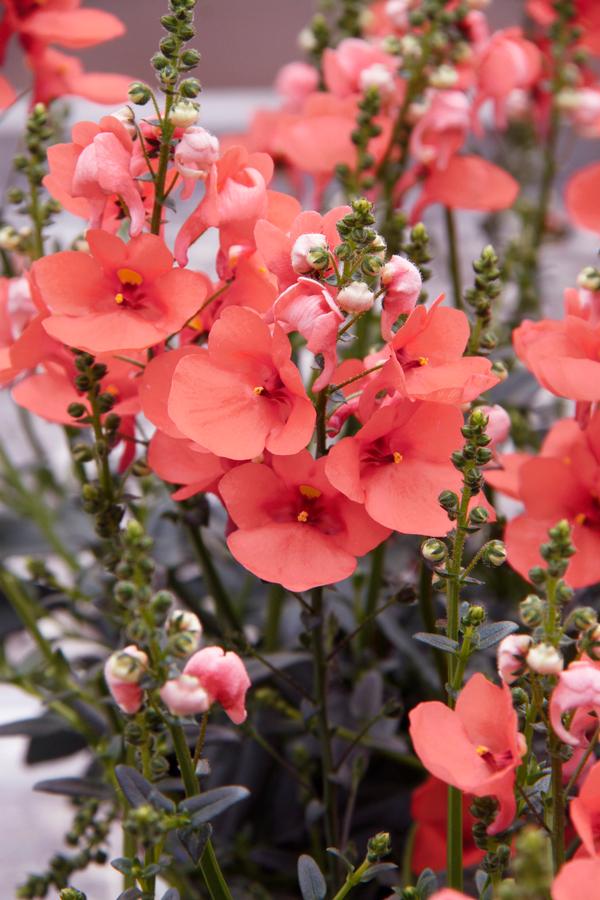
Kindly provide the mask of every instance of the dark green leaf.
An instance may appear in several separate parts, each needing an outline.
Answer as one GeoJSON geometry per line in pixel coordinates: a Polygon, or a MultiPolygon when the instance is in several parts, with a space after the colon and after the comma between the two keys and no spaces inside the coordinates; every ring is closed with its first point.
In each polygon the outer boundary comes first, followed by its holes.
{"type": "Polygon", "coordinates": [[[454,653],[459,647],[459,643],[443,635],[432,633],[418,632],[413,635],[414,639],[447,653],[454,653]]]}
{"type": "Polygon", "coordinates": [[[141,890],[135,887],[132,887],[118,895],[117,900],[138,900],[144,896],[141,890]]]}
{"type": "Polygon", "coordinates": [[[133,862],[129,859],[120,857],[110,861],[111,866],[119,872],[126,875],[130,873],[132,869],[133,862]]]}
{"type": "Polygon", "coordinates": [[[395,870],[399,867],[392,863],[377,863],[367,869],[360,880],[362,884],[370,881],[382,872],[395,870]]]}
{"type": "Polygon", "coordinates": [[[73,777],[64,777],[45,780],[38,782],[34,785],[34,790],[47,793],[61,795],[76,797],[90,797],[100,799],[109,799],[112,793],[109,787],[102,783],[88,779],[73,777]]]}
{"type": "Polygon", "coordinates": [[[163,896],[161,900],[180,900],[180,895],[178,890],[174,888],[169,888],[163,896]]]}
{"type": "Polygon", "coordinates": [[[416,886],[419,896],[423,900],[428,900],[438,889],[438,882],[437,877],[433,871],[427,868],[423,870],[418,879],[416,886]]]}
{"type": "Polygon", "coordinates": [[[349,871],[354,871],[354,866],[350,861],[341,851],[334,847],[328,847],[325,851],[329,853],[342,861],[349,871]]]}
{"type": "Polygon", "coordinates": [[[509,635],[517,631],[519,627],[517,623],[510,621],[502,621],[495,623],[490,623],[482,626],[478,631],[478,649],[484,649],[489,648],[502,640],[509,635]]]}
{"type": "Polygon", "coordinates": [[[212,834],[212,827],[208,822],[198,827],[188,827],[177,830],[177,836],[188,854],[194,865],[198,865],[204,851],[205,846],[212,834]]]}
{"type": "Polygon", "coordinates": [[[149,803],[158,809],[162,809],[168,812],[173,812],[175,808],[173,802],[163,795],[134,768],[124,765],[119,765],[114,768],[116,776],[122,791],[130,805],[136,807],[149,803]]]}
{"type": "Polygon", "coordinates": [[[299,857],[297,870],[298,872],[298,880],[303,900],[324,900],[327,892],[327,886],[323,875],[316,862],[311,856],[304,854],[299,857]]]}
{"type": "Polygon", "coordinates": [[[247,788],[237,785],[233,785],[214,789],[194,797],[186,799],[180,803],[179,808],[192,814],[192,825],[196,827],[209,821],[234,804],[250,796],[247,788]]]}

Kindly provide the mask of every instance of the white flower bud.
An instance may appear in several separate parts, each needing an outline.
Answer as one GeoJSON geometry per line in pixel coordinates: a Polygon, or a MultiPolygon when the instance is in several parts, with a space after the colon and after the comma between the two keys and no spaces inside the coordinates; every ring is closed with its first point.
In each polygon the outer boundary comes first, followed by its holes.
{"type": "Polygon", "coordinates": [[[8,225],[0,228],[0,248],[4,250],[12,250],[17,249],[20,243],[19,235],[13,227],[8,225]]]}
{"type": "Polygon", "coordinates": [[[192,126],[197,122],[198,116],[198,106],[190,100],[183,99],[174,105],[169,114],[169,120],[175,127],[186,128],[192,126]]]}
{"type": "Polygon", "coordinates": [[[383,99],[389,99],[395,92],[395,85],[393,75],[387,67],[381,63],[374,63],[374,64],[362,70],[359,79],[360,88],[364,92],[371,88],[376,88],[383,99]]]}
{"type": "Polygon", "coordinates": [[[191,611],[175,610],[170,615],[168,621],[168,628],[169,632],[188,632],[201,634],[203,630],[202,625],[197,615],[191,611]]]}
{"type": "Polygon", "coordinates": [[[558,675],[562,670],[564,666],[564,660],[562,655],[559,650],[552,645],[547,643],[541,643],[532,647],[527,654],[526,661],[530,669],[540,675],[558,675]]]}
{"type": "Polygon", "coordinates": [[[138,683],[141,679],[148,665],[148,656],[134,645],[130,645],[123,650],[117,651],[110,656],[107,662],[106,669],[107,678],[111,678],[122,683],[138,683]]]}
{"type": "Polygon", "coordinates": [[[307,233],[299,236],[296,240],[291,251],[291,261],[292,267],[297,274],[306,274],[312,271],[316,268],[323,268],[319,264],[323,256],[327,254],[328,248],[327,239],[325,235],[320,233],[307,233]]]}
{"type": "Polygon", "coordinates": [[[133,110],[128,106],[124,106],[110,115],[121,122],[131,136],[134,137],[136,133],[135,122],[135,115],[133,110]]]}
{"type": "Polygon", "coordinates": [[[579,274],[577,278],[577,282],[578,286],[585,290],[595,292],[600,290],[600,271],[594,267],[588,266],[583,269],[579,274]]]}
{"type": "Polygon", "coordinates": [[[422,54],[422,49],[420,43],[417,38],[410,34],[406,34],[400,39],[401,53],[404,58],[408,59],[417,60],[421,58],[422,54]]]}
{"type": "Polygon", "coordinates": [[[313,31],[309,28],[303,28],[298,35],[297,41],[299,49],[307,53],[309,53],[315,50],[317,46],[317,41],[313,31]]]}
{"type": "Polygon", "coordinates": [[[441,89],[453,87],[458,82],[458,71],[452,66],[444,64],[437,68],[430,74],[429,81],[430,85],[436,88],[441,89]]]}
{"type": "Polygon", "coordinates": [[[375,296],[366,283],[357,281],[350,284],[339,292],[337,296],[337,302],[341,309],[354,314],[368,311],[373,305],[375,296]]]}

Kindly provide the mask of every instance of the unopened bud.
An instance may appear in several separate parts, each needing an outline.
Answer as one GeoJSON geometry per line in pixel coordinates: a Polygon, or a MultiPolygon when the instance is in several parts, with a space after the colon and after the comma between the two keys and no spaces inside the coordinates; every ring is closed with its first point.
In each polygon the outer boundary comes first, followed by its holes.
{"type": "Polygon", "coordinates": [[[329,257],[327,239],[325,235],[320,233],[307,233],[299,236],[296,240],[291,251],[291,261],[292,267],[297,274],[307,274],[313,270],[326,268],[329,264],[329,257]]]}
{"type": "Polygon", "coordinates": [[[441,89],[453,87],[458,82],[458,71],[452,66],[444,64],[437,68],[430,74],[429,81],[430,85],[435,88],[441,89]]]}
{"type": "Polygon", "coordinates": [[[299,32],[297,41],[299,49],[307,53],[314,52],[317,48],[317,40],[313,32],[310,28],[304,28],[299,32]]]}
{"type": "Polygon", "coordinates": [[[544,614],[544,604],[541,598],[534,594],[530,594],[519,604],[519,612],[521,620],[524,624],[531,628],[535,628],[542,623],[544,614]]]}
{"type": "Polygon", "coordinates": [[[577,283],[579,287],[590,291],[595,292],[600,290],[600,271],[594,267],[588,266],[583,269],[579,274],[577,278],[577,283]]]}
{"type": "Polygon", "coordinates": [[[470,606],[462,618],[462,623],[466,626],[478,627],[485,621],[487,613],[484,607],[478,605],[470,606]]]}
{"type": "Polygon", "coordinates": [[[178,610],[174,610],[169,617],[167,628],[168,633],[174,633],[189,632],[201,635],[203,630],[201,623],[197,615],[190,611],[178,610]]]}
{"type": "Polygon", "coordinates": [[[106,672],[116,680],[120,682],[130,684],[139,683],[148,665],[148,656],[134,645],[130,645],[121,651],[117,651],[110,656],[107,662],[106,672]]]}
{"type": "Polygon", "coordinates": [[[135,82],[130,85],[128,92],[129,99],[136,105],[144,105],[150,101],[152,94],[150,87],[143,83],[139,82],[135,82]]]}
{"type": "Polygon", "coordinates": [[[390,834],[386,832],[382,832],[369,839],[367,846],[367,856],[369,861],[373,862],[386,856],[391,852],[391,845],[390,834]]]}
{"type": "Polygon", "coordinates": [[[527,664],[531,670],[541,675],[558,675],[562,670],[564,666],[564,660],[562,655],[559,650],[552,645],[547,643],[541,643],[532,647],[529,651],[526,658],[527,664]]]}
{"type": "Polygon", "coordinates": [[[499,566],[503,565],[507,558],[507,552],[504,543],[499,540],[493,540],[488,543],[483,552],[482,557],[483,562],[489,565],[495,566],[499,566]]]}
{"type": "Polygon", "coordinates": [[[569,615],[568,625],[579,631],[583,631],[597,624],[597,613],[592,607],[578,607],[569,615]]]}
{"type": "Polygon", "coordinates": [[[356,281],[351,283],[340,291],[337,296],[337,302],[341,309],[354,314],[367,312],[373,305],[375,296],[368,286],[365,282],[356,281]]]}
{"type": "Polygon", "coordinates": [[[183,128],[187,128],[195,124],[198,118],[198,108],[196,104],[189,100],[183,99],[173,106],[169,114],[169,121],[176,127],[183,128]]]}
{"type": "Polygon", "coordinates": [[[435,538],[431,538],[424,541],[421,546],[421,553],[424,559],[433,563],[439,563],[446,559],[448,552],[448,548],[444,542],[435,538]]]}

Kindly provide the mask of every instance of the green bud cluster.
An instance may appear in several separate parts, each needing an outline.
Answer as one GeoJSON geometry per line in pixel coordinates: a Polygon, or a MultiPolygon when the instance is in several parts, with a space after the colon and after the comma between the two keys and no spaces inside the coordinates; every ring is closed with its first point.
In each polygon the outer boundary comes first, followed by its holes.
{"type": "Polygon", "coordinates": [[[474,287],[468,289],[465,293],[465,300],[475,312],[476,320],[469,346],[469,353],[474,354],[486,353],[493,349],[497,343],[495,335],[488,329],[492,314],[492,303],[499,295],[502,289],[500,281],[501,275],[498,258],[492,246],[488,245],[483,249],[479,258],[472,263],[475,274],[474,287]]]}
{"type": "Polygon", "coordinates": [[[336,171],[339,180],[347,196],[351,197],[370,189],[374,186],[375,180],[373,174],[364,174],[373,167],[375,160],[369,149],[370,141],[381,134],[381,126],[374,121],[381,109],[381,100],[379,92],[376,87],[370,87],[365,92],[358,104],[357,127],[351,132],[351,139],[357,149],[357,158],[356,169],[352,170],[347,164],[339,164],[336,171]]]}

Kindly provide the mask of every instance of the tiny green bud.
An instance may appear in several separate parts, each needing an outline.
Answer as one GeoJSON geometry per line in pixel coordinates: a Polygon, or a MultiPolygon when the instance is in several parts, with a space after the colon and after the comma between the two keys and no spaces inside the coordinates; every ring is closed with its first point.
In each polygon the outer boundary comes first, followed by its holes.
{"type": "Polygon", "coordinates": [[[472,626],[476,627],[481,625],[486,620],[486,610],[481,606],[475,605],[470,607],[462,618],[462,621],[465,626],[472,626]]]}
{"type": "Polygon", "coordinates": [[[390,834],[386,832],[382,832],[369,839],[367,846],[367,857],[370,862],[374,862],[388,855],[391,851],[391,845],[390,834]]]}
{"type": "Polygon", "coordinates": [[[197,78],[189,78],[182,81],[179,87],[182,97],[193,99],[201,92],[201,85],[197,78]]]}
{"type": "Polygon", "coordinates": [[[145,105],[151,100],[152,92],[149,86],[140,82],[135,82],[129,87],[128,94],[130,101],[136,105],[145,105]]]}
{"type": "Polygon", "coordinates": [[[88,445],[83,443],[79,443],[73,446],[72,451],[73,459],[78,463],[85,463],[91,461],[93,458],[93,453],[92,448],[88,445]]]}
{"type": "Polygon", "coordinates": [[[61,890],[59,896],[59,900],[87,900],[87,895],[81,891],[75,888],[68,887],[61,890]]]}
{"type": "Polygon", "coordinates": [[[442,507],[444,509],[448,512],[452,512],[458,509],[458,497],[455,492],[447,490],[442,492],[438,497],[438,501],[442,507]]]}
{"type": "Polygon", "coordinates": [[[425,539],[421,545],[421,553],[424,559],[433,563],[439,563],[446,559],[448,552],[448,548],[444,542],[435,538],[425,539]]]}
{"type": "Polygon", "coordinates": [[[114,586],[113,591],[116,601],[123,603],[127,603],[133,599],[136,595],[136,588],[135,584],[129,581],[124,581],[120,580],[114,586]]]}
{"type": "Polygon", "coordinates": [[[567,625],[579,631],[583,631],[596,625],[598,620],[596,611],[590,607],[578,607],[570,614],[567,625]]]}
{"type": "Polygon", "coordinates": [[[535,628],[542,623],[544,614],[544,604],[541,598],[534,594],[530,594],[519,604],[519,612],[521,620],[524,624],[531,628],[535,628]]]}
{"type": "Polygon", "coordinates": [[[505,546],[503,542],[499,540],[492,540],[487,545],[484,550],[482,557],[484,563],[494,566],[498,566],[503,565],[507,558],[507,554],[505,546]]]}
{"type": "Polygon", "coordinates": [[[481,506],[475,506],[470,512],[469,517],[469,521],[471,525],[479,527],[487,523],[489,516],[488,510],[481,506]]]}
{"type": "Polygon", "coordinates": [[[85,415],[87,411],[85,406],[81,403],[73,402],[67,407],[67,411],[70,416],[74,418],[78,419],[85,415]]]}
{"type": "Polygon", "coordinates": [[[127,541],[131,543],[138,543],[145,535],[144,528],[137,520],[131,519],[127,524],[125,530],[125,536],[127,541]]]}

